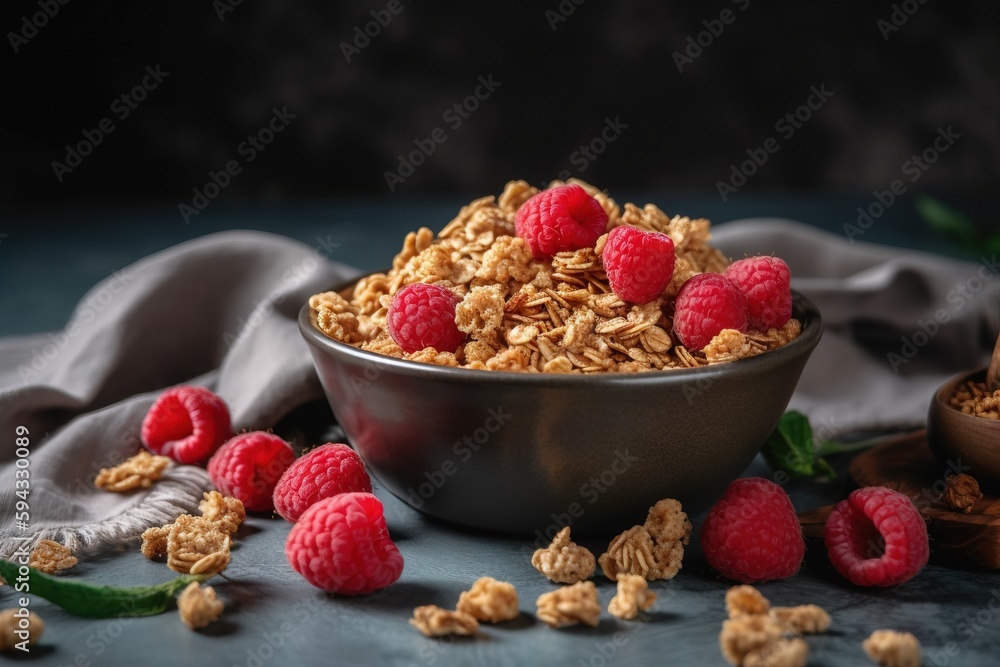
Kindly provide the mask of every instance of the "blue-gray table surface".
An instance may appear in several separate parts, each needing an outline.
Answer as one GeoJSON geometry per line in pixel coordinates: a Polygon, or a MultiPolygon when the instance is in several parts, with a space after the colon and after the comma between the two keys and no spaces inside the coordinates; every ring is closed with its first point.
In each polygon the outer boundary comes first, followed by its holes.
{"type": "MultiPolygon", "coordinates": [[[[533,619],[534,598],[555,588],[530,567],[531,540],[458,529],[422,516],[375,485],[385,505],[389,528],[407,563],[400,581],[388,589],[360,598],[330,597],[309,586],[287,566],[282,547],[289,523],[256,515],[243,527],[226,577],[212,582],[228,606],[222,620],[198,633],[186,629],[173,612],[150,618],[95,620],[78,619],[39,599],[31,605],[47,621],[46,637],[27,659],[41,665],[185,664],[262,666],[283,664],[407,665],[534,664],[602,667],[609,664],[724,665],[716,640],[725,613],[722,596],[730,583],[718,577],[706,564],[695,539],[688,549],[682,572],[673,580],[652,584],[660,596],[647,621],[626,623],[603,614],[599,627],[553,630],[533,619]],[[434,640],[423,637],[406,623],[413,607],[424,603],[453,608],[459,593],[484,574],[514,583],[520,593],[522,616],[511,623],[484,627],[475,639],[434,640]]],[[[94,211],[6,217],[0,243],[0,336],[60,328],[77,300],[98,280],[146,255],[173,244],[222,229],[247,228],[278,232],[324,249],[330,258],[372,270],[386,265],[406,232],[423,225],[438,230],[464,201],[440,200],[321,202],[292,206],[271,205],[244,209],[213,206],[186,225],[174,208],[110,212],[94,211]]],[[[811,666],[870,665],[859,644],[874,629],[889,627],[914,632],[925,646],[924,665],[1000,665],[1000,574],[957,570],[934,563],[907,584],[886,591],[852,587],[831,569],[821,544],[811,543],[801,573],[787,580],[764,584],[761,589],[776,605],[819,603],[833,615],[830,633],[808,637],[811,666]]],[[[724,204],[710,194],[640,198],[660,204],[664,210],[708,217],[719,222],[752,216],[793,218],[839,234],[857,219],[857,207],[872,200],[863,196],[749,196],[724,204]]],[[[148,561],[134,550],[80,563],[73,574],[98,583],[136,585],[164,581],[172,575],[163,564],[148,561]]],[[[956,254],[922,226],[908,200],[889,210],[867,230],[864,240],[956,254]]],[[[828,484],[793,482],[787,487],[798,510],[834,502],[850,490],[843,474],[828,484]]],[[[615,585],[599,574],[595,579],[605,608],[615,585]]],[[[300,413],[306,422],[328,419],[326,411],[317,405],[300,413]]],[[[14,604],[10,588],[0,589],[0,608],[14,604]]],[[[768,473],[758,460],[747,473],[768,473]]],[[[605,543],[584,542],[599,554],[605,543]]],[[[843,473],[847,459],[835,461],[843,473]]]]}

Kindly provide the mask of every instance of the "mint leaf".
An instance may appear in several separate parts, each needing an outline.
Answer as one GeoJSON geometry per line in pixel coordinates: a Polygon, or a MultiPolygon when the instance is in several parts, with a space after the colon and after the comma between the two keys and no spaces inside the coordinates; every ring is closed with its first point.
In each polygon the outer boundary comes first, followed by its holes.
{"type": "Polygon", "coordinates": [[[956,241],[965,249],[976,249],[979,245],[978,233],[974,224],[964,215],[932,197],[924,195],[917,198],[915,203],[918,213],[922,217],[929,228],[941,235],[956,241]]]}
{"type": "Polygon", "coordinates": [[[814,477],[821,476],[834,477],[835,473],[829,464],[817,455],[817,449],[810,423],[805,415],[796,411],[789,411],[783,415],[778,425],[766,441],[762,451],[766,461],[776,471],[782,471],[794,478],[814,477]]]}

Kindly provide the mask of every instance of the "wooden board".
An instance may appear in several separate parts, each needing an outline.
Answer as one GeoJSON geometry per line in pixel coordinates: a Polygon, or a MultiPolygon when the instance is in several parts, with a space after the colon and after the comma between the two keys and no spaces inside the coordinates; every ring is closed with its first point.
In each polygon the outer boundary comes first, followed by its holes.
{"type": "MultiPolygon", "coordinates": [[[[927,521],[933,555],[964,566],[1000,570],[1000,499],[984,490],[984,496],[968,514],[952,510],[938,500],[946,476],[962,471],[958,461],[945,466],[934,458],[927,444],[926,431],[918,431],[882,444],[860,454],[853,460],[849,468],[850,477],[859,487],[874,486],[887,486],[909,496],[927,521]]],[[[815,510],[799,513],[805,535],[821,537],[826,519],[833,509],[832,505],[815,510]]]]}

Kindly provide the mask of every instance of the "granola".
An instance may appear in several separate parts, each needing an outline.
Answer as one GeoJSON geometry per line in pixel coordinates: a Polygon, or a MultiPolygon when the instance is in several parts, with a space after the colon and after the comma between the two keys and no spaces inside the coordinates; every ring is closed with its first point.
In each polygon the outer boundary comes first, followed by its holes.
{"type": "MultiPolygon", "coordinates": [[[[781,330],[720,333],[704,350],[688,350],[672,336],[671,306],[683,282],[697,273],[725,271],[729,260],[710,244],[710,221],[669,215],[651,203],[641,207],[626,202],[623,209],[603,192],[582,181],[570,178],[596,199],[608,214],[607,231],[624,224],[669,235],[675,244],[675,272],[662,297],[647,305],[624,302],[611,289],[600,257],[608,234],[599,238],[593,247],[558,253],[549,260],[535,260],[524,240],[516,236],[514,221],[518,208],[539,190],[523,181],[510,181],[499,197],[483,197],[468,204],[436,235],[427,227],[408,234],[389,271],[366,276],[344,295],[331,292],[314,295],[308,302],[318,326],[328,337],[376,353],[426,363],[474,369],[542,373],[626,373],[689,368],[734,361],[767,352],[791,341],[801,333],[801,324],[792,318],[781,330]],[[452,354],[431,349],[407,355],[392,341],[386,326],[387,310],[396,291],[413,282],[435,283],[451,290],[462,299],[456,309],[456,324],[468,337],[452,354]]],[[[549,187],[565,185],[555,180],[549,187]]]]}
{"type": "Polygon", "coordinates": [[[884,667],[919,667],[921,663],[921,645],[915,636],[907,632],[899,632],[888,630],[879,630],[872,633],[863,643],[863,648],[871,660],[884,667]]]}
{"type": "Polygon", "coordinates": [[[540,595],[536,602],[537,608],[537,617],[551,627],[559,628],[581,623],[593,627],[597,627],[601,609],[596,588],[592,581],[583,581],[540,595]]]}
{"type": "Polygon", "coordinates": [[[413,611],[413,617],[408,622],[428,637],[437,637],[451,635],[473,635],[478,629],[478,622],[472,615],[459,611],[450,611],[434,605],[416,607],[413,611]]]}
{"type": "Polygon", "coordinates": [[[196,517],[189,515],[182,515],[171,525],[166,542],[167,565],[171,569],[186,575],[196,568],[203,574],[214,574],[223,570],[229,564],[230,536],[211,521],[203,517],[196,517]]]}
{"type": "Polygon", "coordinates": [[[541,573],[552,581],[558,583],[572,584],[591,578],[596,568],[594,555],[587,549],[575,543],[570,540],[570,529],[567,525],[556,535],[549,547],[535,551],[531,560],[532,565],[541,573]]]}
{"type": "Polygon", "coordinates": [[[957,387],[949,401],[949,405],[962,413],[993,420],[1000,420],[1000,390],[989,392],[985,382],[968,381],[957,387]]]}
{"type": "Polygon", "coordinates": [[[970,475],[963,473],[947,476],[945,490],[941,495],[940,500],[949,507],[969,513],[977,501],[983,498],[983,494],[976,479],[970,475]]]}
{"type": "Polygon", "coordinates": [[[748,585],[740,585],[729,588],[725,596],[725,602],[729,618],[736,618],[744,616],[767,614],[770,609],[770,602],[755,587],[748,585]]]}
{"type": "Polygon", "coordinates": [[[692,527],[679,502],[673,499],[663,499],[650,508],[644,526],[634,526],[615,537],[598,561],[607,578],[614,579],[626,574],[639,575],[648,580],[669,579],[677,575],[682,566],[684,547],[689,541],[692,527]]]}
{"type": "Polygon", "coordinates": [[[161,478],[171,460],[167,457],[154,455],[144,450],[114,467],[101,469],[94,480],[94,485],[98,488],[113,492],[125,492],[140,488],[149,488],[153,482],[161,478]]]}
{"type": "Polygon", "coordinates": [[[202,586],[197,582],[191,582],[177,598],[177,607],[181,621],[189,628],[196,629],[204,627],[218,619],[224,608],[224,603],[217,599],[214,589],[210,586],[202,586]]]}
{"type": "Polygon", "coordinates": [[[490,577],[482,577],[475,582],[470,590],[461,593],[455,610],[467,614],[481,622],[497,623],[514,619],[519,615],[519,600],[514,586],[509,583],[499,581],[490,577]]]}
{"type": "Polygon", "coordinates": [[[608,607],[608,612],[612,615],[622,619],[629,620],[635,619],[640,611],[648,610],[654,603],[657,597],[655,593],[648,590],[648,584],[645,578],[637,575],[620,575],[617,582],[617,593],[611,600],[608,607]]]}
{"type": "Polygon", "coordinates": [[[719,640],[722,653],[726,660],[735,666],[744,665],[749,654],[760,653],[781,639],[784,631],[781,625],[766,615],[750,615],[724,620],[719,640]]]}
{"type": "Polygon", "coordinates": [[[53,574],[59,571],[71,568],[78,563],[78,559],[74,557],[71,550],[62,544],[46,539],[41,539],[31,553],[29,559],[29,566],[48,574],[53,574]]]}
{"type": "Polygon", "coordinates": [[[234,533],[245,519],[246,513],[243,503],[237,498],[230,496],[224,496],[216,490],[203,493],[203,499],[198,506],[204,518],[216,524],[220,530],[230,535],[234,533]]]}
{"type": "Polygon", "coordinates": [[[797,638],[780,639],[765,647],[751,652],[746,655],[742,663],[743,667],[805,667],[808,660],[808,645],[804,640],[797,638]]]}
{"type": "Polygon", "coordinates": [[[770,610],[771,617],[787,629],[798,634],[817,634],[826,632],[830,627],[831,619],[828,613],[817,605],[810,604],[791,607],[775,607],[770,610]]]}
{"type": "MultiPolygon", "coordinates": [[[[11,608],[0,611],[0,652],[4,652],[15,648],[23,640],[14,632],[20,629],[21,619],[16,616],[19,610],[11,608]]],[[[27,646],[33,646],[38,643],[45,629],[45,625],[41,618],[33,612],[29,611],[27,621],[28,625],[27,630],[28,634],[27,646]]]]}

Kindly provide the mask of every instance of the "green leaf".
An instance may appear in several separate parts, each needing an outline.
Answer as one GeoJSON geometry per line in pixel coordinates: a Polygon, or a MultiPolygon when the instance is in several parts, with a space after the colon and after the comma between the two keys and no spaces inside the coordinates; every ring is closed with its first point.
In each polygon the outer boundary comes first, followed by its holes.
{"type": "Polygon", "coordinates": [[[932,197],[924,195],[917,198],[915,205],[919,215],[923,218],[929,228],[941,235],[956,241],[966,249],[975,250],[978,246],[978,235],[975,225],[963,214],[932,197]]]}
{"type": "Polygon", "coordinates": [[[783,471],[793,478],[824,476],[834,477],[835,473],[826,461],[818,457],[812,429],[807,417],[803,414],[795,411],[789,411],[783,415],[778,425],[766,441],[762,452],[769,465],[776,471],[783,471]]]}
{"type": "Polygon", "coordinates": [[[87,618],[105,618],[125,616],[146,616],[160,614],[172,607],[174,596],[190,583],[206,579],[206,575],[184,575],[158,585],[126,588],[94,585],[70,579],[54,578],[30,567],[20,566],[9,561],[0,560],[0,577],[13,586],[25,583],[28,588],[18,591],[41,597],[75,615],[87,618]],[[23,570],[27,570],[27,574],[22,576],[23,570]]]}

